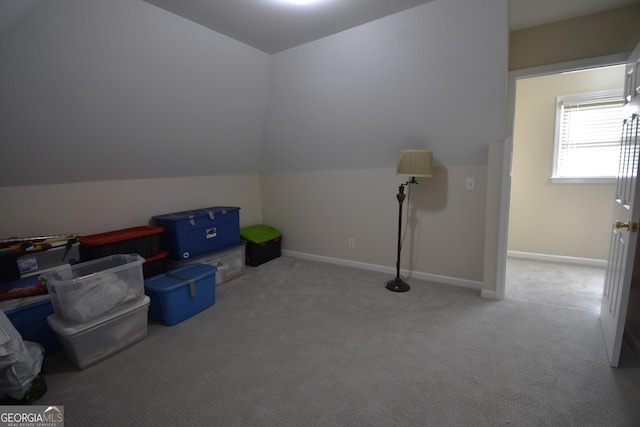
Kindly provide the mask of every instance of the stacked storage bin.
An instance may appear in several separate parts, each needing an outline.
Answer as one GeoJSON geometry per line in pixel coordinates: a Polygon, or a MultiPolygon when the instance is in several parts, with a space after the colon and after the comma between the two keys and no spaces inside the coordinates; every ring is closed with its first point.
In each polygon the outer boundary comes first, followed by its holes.
{"type": "Polygon", "coordinates": [[[246,264],[255,267],[281,256],[281,245],[282,233],[274,228],[262,224],[242,228],[240,232],[243,239],[247,241],[246,254],[246,264]]]}
{"type": "Polygon", "coordinates": [[[80,259],[78,238],[74,235],[63,235],[59,236],[26,238],[6,246],[9,255],[2,256],[7,262],[11,261],[9,265],[0,267],[2,271],[1,277],[5,279],[12,277],[12,281],[0,280],[0,295],[0,307],[25,341],[36,342],[43,347],[46,355],[52,354],[60,350],[60,345],[55,334],[46,321],[47,317],[54,312],[46,287],[41,285],[38,280],[38,275],[53,268],[68,264],[76,264],[80,259]]]}
{"type": "Polygon", "coordinates": [[[49,268],[68,263],[73,264],[79,261],[78,239],[76,235],[60,235],[56,236],[21,238],[5,240],[0,243],[0,284],[14,281],[37,274],[49,268]]]}
{"type": "Polygon", "coordinates": [[[215,275],[216,283],[218,285],[228,282],[244,274],[245,268],[245,242],[243,241],[227,248],[212,251],[199,256],[178,261],[170,260],[166,261],[169,269],[174,269],[192,264],[205,264],[215,266],[217,271],[215,275]]]}
{"type": "Polygon", "coordinates": [[[143,274],[145,278],[159,274],[165,271],[163,259],[168,255],[166,251],[161,251],[160,246],[160,235],[165,231],[164,228],[156,226],[140,226],[80,237],[80,254],[83,261],[87,261],[116,254],[137,254],[145,258],[145,262],[143,266],[143,274]]]}
{"type": "Polygon", "coordinates": [[[240,276],[244,273],[245,265],[245,244],[240,237],[239,207],[218,206],[179,212],[152,217],[154,224],[165,229],[161,241],[161,247],[168,252],[166,264],[170,270],[193,264],[205,264],[217,267],[216,278],[216,284],[220,285],[240,276]]]}
{"type": "Polygon", "coordinates": [[[151,300],[151,314],[154,319],[169,326],[177,324],[215,304],[215,286],[238,276],[244,271],[244,260],[241,255],[245,248],[240,240],[239,227],[239,207],[218,206],[155,216],[152,219],[154,224],[164,229],[161,241],[161,247],[168,252],[166,264],[169,272],[145,279],[145,289],[151,300]]]}
{"type": "Polygon", "coordinates": [[[80,369],[84,369],[99,362],[146,337],[149,299],[144,293],[142,266],[145,258],[131,255],[117,254],[70,266],[63,266],[41,274],[39,280],[47,286],[53,307],[55,313],[47,317],[47,322],[57,336],[67,357],[80,369]]]}
{"type": "Polygon", "coordinates": [[[74,237],[67,239],[63,239],[53,244],[49,248],[39,250],[31,251],[23,255],[18,256],[16,261],[21,278],[30,277],[38,274],[48,269],[66,264],[74,264],[80,261],[79,245],[78,239],[74,237]]]}

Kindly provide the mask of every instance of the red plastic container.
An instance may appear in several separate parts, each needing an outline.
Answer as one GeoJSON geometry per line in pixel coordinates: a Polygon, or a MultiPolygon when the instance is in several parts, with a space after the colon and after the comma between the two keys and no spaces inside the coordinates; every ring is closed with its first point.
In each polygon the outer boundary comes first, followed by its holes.
{"type": "Polygon", "coordinates": [[[161,252],[160,247],[160,235],[164,231],[164,227],[156,226],[140,226],[131,228],[84,236],[79,237],[80,245],[80,257],[83,262],[116,254],[130,254],[134,253],[146,258],[157,256],[161,252]]]}
{"type": "Polygon", "coordinates": [[[143,265],[143,277],[146,279],[153,276],[164,273],[167,269],[165,259],[168,255],[168,251],[162,251],[154,256],[145,258],[145,262],[143,265]]]}

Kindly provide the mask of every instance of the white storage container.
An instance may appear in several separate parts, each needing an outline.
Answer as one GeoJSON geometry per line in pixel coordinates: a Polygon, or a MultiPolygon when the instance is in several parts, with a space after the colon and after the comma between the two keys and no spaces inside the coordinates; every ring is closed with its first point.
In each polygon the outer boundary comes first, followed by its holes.
{"type": "Polygon", "coordinates": [[[217,267],[216,280],[216,286],[241,276],[245,270],[245,242],[243,242],[225,249],[211,252],[200,256],[182,261],[174,262],[169,262],[170,269],[172,269],[195,263],[211,265],[217,267]]]}
{"type": "Polygon", "coordinates": [[[34,275],[44,270],[66,264],[76,264],[80,259],[79,243],[73,243],[71,247],[61,246],[45,250],[34,252],[18,257],[16,261],[21,277],[25,277],[34,275]]]}
{"type": "Polygon", "coordinates": [[[47,286],[55,314],[62,320],[69,323],[82,323],[98,319],[115,310],[134,301],[141,300],[144,296],[144,287],[143,268],[144,258],[131,255],[113,255],[74,265],[66,265],[55,268],[40,275],[39,279],[47,286]]]}
{"type": "Polygon", "coordinates": [[[97,363],[144,339],[147,335],[148,319],[149,297],[145,296],[143,299],[105,317],[105,318],[83,324],[70,325],[64,322],[54,314],[48,317],[47,321],[49,325],[57,335],[65,354],[76,367],[84,369],[97,363]]]}

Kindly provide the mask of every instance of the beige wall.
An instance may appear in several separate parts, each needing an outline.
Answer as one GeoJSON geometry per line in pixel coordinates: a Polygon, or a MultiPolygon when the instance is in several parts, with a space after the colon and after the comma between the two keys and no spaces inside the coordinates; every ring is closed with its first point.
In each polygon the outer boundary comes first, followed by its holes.
{"type": "Polygon", "coordinates": [[[631,52],[640,40],[640,5],[616,9],[609,11],[516,31],[510,33],[509,62],[509,70],[514,70],[559,63],[588,58],[631,52]]]}
{"type": "MultiPolygon", "coordinates": [[[[395,175],[395,169],[375,169],[278,173],[262,174],[263,221],[283,231],[283,250],[395,268],[398,224],[398,203],[396,199],[399,184],[406,181],[395,175]],[[348,238],[356,238],[356,249],[350,249],[347,244],[348,238]]],[[[409,228],[402,252],[402,268],[410,267],[413,272],[479,282],[483,281],[483,262],[487,166],[448,167],[436,167],[433,178],[419,180],[419,184],[411,187],[411,202],[403,205],[403,224],[407,221],[407,208],[409,228]],[[474,177],[476,185],[474,192],[465,190],[466,177],[474,177]]]]}
{"type": "MultiPolygon", "coordinates": [[[[241,226],[265,223],[280,229],[284,234],[283,249],[313,256],[330,258],[395,270],[397,238],[398,206],[396,198],[398,186],[407,180],[395,175],[395,169],[375,169],[302,172],[162,179],[131,180],[11,187],[0,187],[0,217],[0,236],[29,236],[68,233],[91,234],[147,224],[153,215],[217,205],[240,206],[241,226]],[[356,238],[356,249],[348,249],[348,238],[356,238]]],[[[411,198],[403,204],[403,224],[410,223],[402,253],[402,269],[410,268],[414,276],[431,277],[447,283],[466,285],[482,283],[487,166],[465,166],[461,167],[436,167],[433,179],[419,179],[419,184],[411,187],[411,198]],[[475,191],[466,191],[464,180],[469,177],[475,179],[475,191]]]]}
{"type": "Polygon", "coordinates": [[[15,236],[19,237],[69,233],[90,234],[143,225],[147,225],[152,216],[195,208],[224,205],[241,207],[240,216],[242,226],[261,222],[259,178],[258,174],[183,178],[173,178],[76,183],[68,184],[0,187],[0,237],[15,236]]]}
{"type": "Polygon", "coordinates": [[[512,251],[605,260],[608,254],[611,212],[615,184],[553,184],[550,180],[552,168],[555,122],[555,105],[557,96],[591,91],[621,88],[624,76],[624,67],[612,67],[604,69],[546,76],[519,80],[517,86],[510,216],[508,249],[512,251]]]}

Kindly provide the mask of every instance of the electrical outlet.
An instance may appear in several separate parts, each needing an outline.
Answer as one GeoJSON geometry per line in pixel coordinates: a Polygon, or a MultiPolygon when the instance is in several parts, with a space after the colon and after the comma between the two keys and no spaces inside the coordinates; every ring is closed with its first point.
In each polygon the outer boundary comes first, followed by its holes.
{"type": "Polygon", "coordinates": [[[471,191],[475,190],[475,179],[473,178],[466,178],[466,189],[467,191],[471,191]]]}
{"type": "Polygon", "coordinates": [[[355,243],[355,239],[353,238],[349,238],[348,241],[348,247],[352,249],[355,249],[356,245],[355,243]]]}

